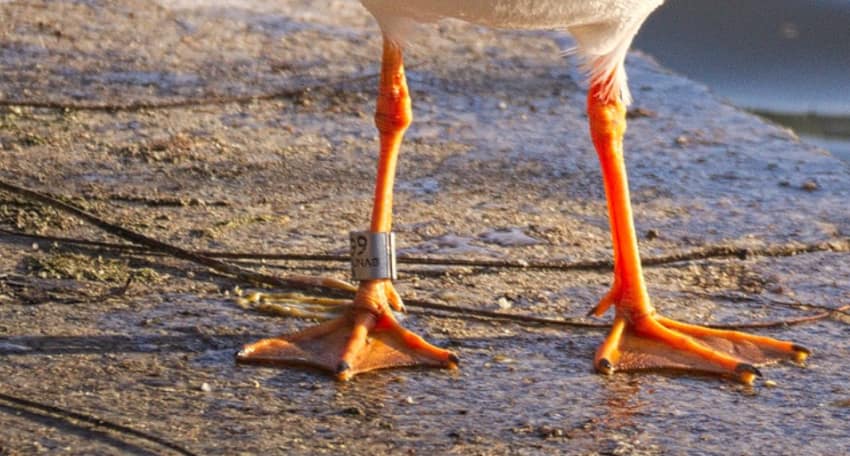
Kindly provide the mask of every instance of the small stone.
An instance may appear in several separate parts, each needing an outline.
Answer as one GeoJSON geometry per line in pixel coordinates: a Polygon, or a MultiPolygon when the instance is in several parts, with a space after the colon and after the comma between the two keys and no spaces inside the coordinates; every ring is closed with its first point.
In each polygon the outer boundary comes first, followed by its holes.
{"type": "Polygon", "coordinates": [[[540,426],[537,430],[538,436],[545,438],[559,438],[564,436],[563,430],[559,428],[554,428],[549,426],[540,426]]]}
{"type": "Polygon", "coordinates": [[[461,439],[466,432],[466,430],[462,428],[458,430],[453,430],[448,433],[447,436],[453,439],[461,439]]]}
{"type": "Polygon", "coordinates": [[[501,310],[507,310],[511,308],[512,307],[512,303],[505,297],[500,297],[497,302],[498,306],[501,310]]]}
{"type": "Polygon", "coordinates": [[[408,396],[404,399],[403,403],[404,402],[407,404],[411,404],[409,405],[415,404],[415,403],[414,399],[410,396],[408,396]]]}
{"type": "Polygon", "coordinates": [[[202,392],[208,393],[212,391],[212,388],[210,384],[206,382],[205,382],[201,384],[199,388],[202,392]]]}
{"type": "Polygon", "coordinates": [[[780,284],[769,284],[766,289],[770,292],[776,294],[784,294],[787,290],[780,284]]]}
{"type": "Polygon", "coordinates": [[[643,108],[635,108],[627,111],[627,118],[630,119],[645,118],[649,118],[656,117],[657,113],[649,109],[643,108]]]}
{"type": "Polygon", "coordinates": [[[365,414],[364,410],[362,408],[355,406],[352,406],[342,409],[340,413],[344,415],[355,416],[364,416],[365,414]]]}
{"type": "Polygon", "coordinates": [[[646,239],[648,240],[652,240],[656,239],[660,236],[660,232],[656,229],[649,229],[646,233],[646,239]]]}
{"type": "Polygon", "coordinates": [[[497,363],[502,364],[512,364],[516,362],[514,359],[502,354],[497,354],[493,356],[492,360],[497,363]]]}
{"type": "Polygon", "coordinates": [[[817,182],[813,179],[808,179],[801,185],[801,189],[807,191],[811,192],[819,189],[819,186],[817,182]]]}
{"type": "Polygon", "coordinates": [[[777,382],[776,382],[773,380],[767,380],[764,382],[764,386],[769,388],[773,388],[777,386],[777,382]]]}
{"type": "Polygon", "coordinates": [[[447,303],[452,303],[461,301],[462,297],[460,294],[451,291],[445,290],[441,292],[435,297],[447,303]]]}

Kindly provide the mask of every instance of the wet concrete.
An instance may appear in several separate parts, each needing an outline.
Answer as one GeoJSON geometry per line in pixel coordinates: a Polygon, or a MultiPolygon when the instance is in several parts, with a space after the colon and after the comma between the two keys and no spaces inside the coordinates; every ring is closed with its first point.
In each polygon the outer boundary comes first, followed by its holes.
{"type": "MultiPolygon", "coordinates": [[[[445,453],[476,454],[653,454],[720,453],[820,454],[848,447],[847,316],[838,316],[811,324],[758,331],[815,348],[808,368],[780,365],[763,370],[778,386],[743,387],[722,379],[655,374],[598,376],[589,363],[604,330],[533,327],[422,314],[409,315],[404,324],[462,355],[461,370],[399,370],[367,374],[342,385],[312,371],[235,366],[232,355],[245,342],[312,324],[251,313],[235,306],[231,290],[241,284],[172,258],[82,253],[74,257],[51,245],[2,234],[0,245],[0,393],[102,418],[159,437],[198,454],[445,453]]],[[[0,3],[1,99],[74,105],[148,105],[143,109],[88,110],[19,106],[0,107],[0,175],[5,180],[63,196],[112,221],[184,247],[229,251],[344,253],[349,230],[367,224],[377,138],[371,120],[379,44],[374,23],[355,1],[224,2],[211,7],[189,2],[113,1],[0,3]],[[257,96],[254,102],[214,103],[215,96],[257,96]],[[209,103],[156,108],[187,100],[205,100],[209,103]]],[[[415,118],[400,161],[395,227],[404,253],[442,258],[597,260],[611,258],[605,204],[596,158],[586,134],[581,73],[558,54],[566,39],[559,34],[496,32],[451,22],[424,29],[407,55],[415,118]]],[[[628,161],[642,252],[652,257],[718,243],[756,247],[790,243],[846,242],[850,225],[850,170],[843,163],[781,129],[715,100],[705,88],[662,69],[645,56],[631,55],[628,62],[636,107],[627,137],[628,161]]],[[[646,269],[655,305],[667,315],[689,321],[723,323],[794,318],[817,310],[787,303],[832,308],[847,304],[850,276],[847,252],[834,251],[789,256],[699,260],[646,269]]],[[[534,271],[404,266],[398,286],[404,296],[487,309],[554,317],[581,317],[609,287],[610,271],[534,271]]],[[[0,454],[161,454],[173,450],[143,437],[24,405],[0,399],[0,454]]],[[[109,236],[68,216],[0,193],[0,228],[105,241],[109,236]]],[[[288,262],[284,269],[346,277],[343,265],[288,262]]]]}

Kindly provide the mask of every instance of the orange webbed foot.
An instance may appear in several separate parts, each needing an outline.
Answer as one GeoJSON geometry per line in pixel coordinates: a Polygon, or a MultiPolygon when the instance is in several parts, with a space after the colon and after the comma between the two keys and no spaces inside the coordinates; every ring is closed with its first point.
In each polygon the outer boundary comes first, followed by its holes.
{"type": "Polygon", "coordinates": [[[631,207],[623,148],[623,138],[626,127],[626,107],[620,93],[612,92],[615,80],[625,81],[622,62],[612,70],[606,57],[590,62],[595,71],[603,71],[592,82],[588,93],[587,110],[591,135],[601,166],[611,228],[614,263],[614,282],[610,291],[589,314],[599,316],[612,306],[616,307],[616,316],[611,332],[596,354],[595,367],[600,372],[611,373],[616,370],[671,369],[717,373],[734,377],[751,384],[760,373],[755,366],[785,359],[801,362],[810,354],[809,350],[790,342],[733,331],[716,330],[682,323],[658,316],[651,305],[645,286],[631,207]]]}
{"type": "Polygon", "coordinates": [[[802,364],[811,353],[809,349],[787,341],[736,331],[715,329],[683,323],[653,314],[640,316],[633,321],[621,315],[617,316],[609,336],[598,350],[595,359],[595,367],[600,373],[610,374],[616,371],[661,370],[689,371],[733,377],[746,384],[752,384],[761,374],[757,366],[787,360],[802,364]]]}
{"type": "Polygon", "coordinates": [[[401,300],[388,280],[363,282],[352,306],[343,316],[296,333],[262,340],[244,347],[236,356],[238,362],[271,365],[306,365],[330,372],[344,382],[357,374],[383,368],[422,366],[455,368],[459,362],[458,357],[450,351],[433,346],[414,333],[401,326],[389,310],[389,306],[403,308],[401,300]]]}

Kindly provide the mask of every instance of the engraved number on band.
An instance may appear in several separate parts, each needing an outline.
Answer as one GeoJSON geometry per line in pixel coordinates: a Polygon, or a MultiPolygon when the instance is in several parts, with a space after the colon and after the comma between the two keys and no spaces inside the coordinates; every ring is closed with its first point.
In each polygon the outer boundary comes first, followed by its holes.
{"type": "Polygon", "coordinates": [[[361,257],[366,253],[366,249],[368,245],[368,240],[366,236],[362,233],[352,233],[351,240],[351,253],[352,257],[361,257]]]}
{"type": "Polygon", "coordinates": [[[354,280],[396,279],[395,237],[393,232],[350,232],[350,239],[351,261],[352,276],[354,280]]]}

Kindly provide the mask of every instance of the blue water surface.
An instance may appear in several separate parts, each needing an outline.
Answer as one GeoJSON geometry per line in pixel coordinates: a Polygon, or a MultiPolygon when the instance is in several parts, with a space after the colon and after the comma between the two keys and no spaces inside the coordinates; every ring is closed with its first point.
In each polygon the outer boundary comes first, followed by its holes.
{"type": "Polygon", "coordinates": [[[706,83],[715,92],[741,107],[755,111],[773,113],[791,117],[812,114],[830,117],[829,127],[819,128],[808,122],[794,122],[792,118],[786,123],[808,140],[821,146],[850,163],[850,38],[850,0],[669,0],[646,22],[634,45],[653,55],[663,64],[693,79],[706,83]]]}

